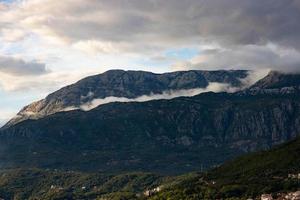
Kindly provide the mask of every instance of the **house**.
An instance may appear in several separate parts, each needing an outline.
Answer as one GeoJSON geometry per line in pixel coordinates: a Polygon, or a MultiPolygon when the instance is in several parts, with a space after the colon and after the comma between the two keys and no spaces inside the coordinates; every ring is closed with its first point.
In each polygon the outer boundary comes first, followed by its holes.
{"type": "Polygon", "coordinates": [[[294,192],[292,195],[292,200],[300,200],[300,191],[296,191],[298,192],[294,192]]]}
{"type": "Polygon", "coordinates": [[[271,194],[262,194],[261,196],[261,200],[273,200],[273,198],[271,194]]]}
{"type": "Polygon", "coordinates": [[[50,189],[63,190],[64,188],[59,186],[51,185],[50,189]]]}
{"type": "Polygon", "coordinates": [[[288,174],[288,178],[293,179],[299,178],[298,177],[298,175],[296,174],[288,174]]]}
{"type": "Polygon", "coordinates": [[[150,190],[146,190],[145,192],[144,190],[144,196],[149,197],[152,195],[151,191],[150,190]]]}
{"type": "Polygon", "coordinates": [[[287,200],[300,200],[300,191],[295,192],[289,193],[285,196],[285,198],[287,200]]]}
{"type": "Polygon", "coordinates": [[[156,193],[160,192],[161,191],[161,187],[157,186],[159,187],[154,188],[150,190],[146,190],[144,193],[144,196],[149,197],[155,194],[156,193]]]}
{"type": "Polygon", "coordinates": [[[288,174],[288,178],[293,179],[300,179],[300,173],[296,174],[288,174]]]}
{"type": "Polygon", "coordinates": [[[156,192],[160,192],[161,191],[161,187],[157,186],[159,187],[154,188],[153,191],[156,192]]]}

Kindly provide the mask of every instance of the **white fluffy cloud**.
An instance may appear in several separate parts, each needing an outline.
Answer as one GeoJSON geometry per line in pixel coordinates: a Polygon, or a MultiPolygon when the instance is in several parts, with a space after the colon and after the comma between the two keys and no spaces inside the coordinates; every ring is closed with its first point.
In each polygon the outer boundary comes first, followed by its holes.
{"type": "Polygon", "coordinates": [[[5,123],[6,122],[10,119],[16,115],[16,111],[12,110],[5,110],[1,109],[0,112],[0,129],[5,123]]]}
{"type": "MultiPolygon", "coordinates": [[[[63,110],[67,111],[79,109],[86,111],[92,110],[100,105],[101,105],[113,102],[144,102],[153,100],[166,99],[172,99],[178,97],[189,97],[197,95],[206,92],[231,92],[229,93],[235,92],[241,89],[241,88],[232,87],[231,85],[222,83],[212,82],[205,88],[198,88],[182,90],[173,90],[165,91],[161,94],[143,95],[136,98],[128,99],[130,98],[121,97],[117,97],[111,96],[100,99],[94,99],[91,101],[84,104],[79,107],[68,107],[63,110]]],[[[93,93],[89,93],[88,96],[93,96],[93,93]]]]}
{"type": "Polygon", "coordinates": [[[26,36],[26,32],[24,30],[18,29],[9,29],[3,28],[1,31],[1,36],[4,41],[10,42],[14,42],[24,39],[26,36]]]}
{"type": "MultiPolygon", "coordinates": [[[[296,58],[300,49],[300,29],[298,25],[300,18],[300,6],[298,0],[251,0],[229,0],[225,1],[217,0],[167,0],[163,1],[159,0],[116,0],[112,1],[100,0],[22,0],[9,4],[0,4],[0,37],[3,41],[10,42],[17,41],[33,35],[49,44],[64,45],[91,54],[123,54],[132,53],[142,55],[150,58],[169,49],[185,47],[196,46],[201,50],[206,44],[217,44],[222,47],[222,51],[211,51],[209,55],[205,52],[197,57],[207,67],[221,67],[231,65],[231,67],[243,67],[262,68],[269,67],[275,69],[281,68],[290,70],[294,69],[298,62],[296,58]],[[287,55],[283,56],[278,52],[267,49],[270,43],[281,49],[287,49],[287,55]],[[216,62],[214,57],[221,57],[220,61],[216,62]]],[[[202,65],[194,65],[192,60],[192,67],[202,67],[202,65]]]]}

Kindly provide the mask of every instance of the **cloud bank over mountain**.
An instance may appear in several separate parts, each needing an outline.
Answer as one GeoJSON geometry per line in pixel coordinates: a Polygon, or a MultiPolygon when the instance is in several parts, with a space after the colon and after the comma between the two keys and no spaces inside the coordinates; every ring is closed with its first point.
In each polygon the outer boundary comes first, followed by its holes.
{"type": "MultiPolygon", "coordinates": [[[[249,71],[247,77],[240,79],[243,84],[239,87],[235,87],[230,84],[226,83],[210,82],[206,88],[195,88],[191,89],[171,90],[164,91],[160,94],[143,95],[135,98],[118,97],[112,96],[107,97],[103,98],[95,98],[88,102],[84,103],[78,107],[68,107],[63,110],[66,111],[75,110],[79,109],[82,110],[87,111],[91,110],[101,105],[114,102],[144,102],[154,100],[167,99],[171,99],[179,97],[191,97],[202,93],[209,92],[213,92],[217,93],[220,92],[224,92],[233,93],[249,87],[259,80],[266,76],[269,71],[267,70],[258,70],[254,71],[249,71]]],[[[86,96],[82,96],[81,99],[92,98],[94,96],[93,92],[89,92],[86,96]]]]}
{"type": "MultiPolygon", "coordinates": [[[[230,93],[238,91],[241,88],[235,87],[233,87],[229,84],[213,82],[212,82],[205,88],[199,88],[180,90],[171,90],[165,91],[160,94],[143,95],[136,98],[115,97],[113,96],[103,98],[99,98],[93,99],[93,100],[83,104],[79,107],[69,107],[64,109],[64,111],[67,111],[79,109],[86,111],[92,110],[93,109],[101,105],[114,102],[144,102],[153,100],[168,99],[172,99],[178,97],[189,97],[197,95],[206,92],[230,92],[230,93]]],[[[93,96],[93,94],[89,92],[89,96],[93,96]]]]}

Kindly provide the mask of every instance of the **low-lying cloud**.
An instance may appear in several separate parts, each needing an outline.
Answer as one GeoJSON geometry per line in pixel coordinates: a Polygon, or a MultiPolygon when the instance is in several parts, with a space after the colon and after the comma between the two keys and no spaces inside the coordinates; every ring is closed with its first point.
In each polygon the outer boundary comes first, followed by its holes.
{"type": "Polygon", "coordinates": [[[233,87],[229,84],[219,83],[215,82],[211,82],[206,88],[198,88],[183,90],[171,90],[165,91],[161,94],[157,94],[143,95],[136,98],[131,98],[133,99],[122,97],[115,97],[113,96],[107,97],[100,99],[93,99],[93,100],[83,104],[79,107],[69,107],[64,109],[64,111],[67,111],[79,109],[86,111],[88,111],[97,107],[104,104],[115,102],[144,102],[153,100],[166,99],[172,99],[178,97],[189,97],[197,95],[206,92],[227,92],[232,93],[237,91],[241,88],[233,87]]]}

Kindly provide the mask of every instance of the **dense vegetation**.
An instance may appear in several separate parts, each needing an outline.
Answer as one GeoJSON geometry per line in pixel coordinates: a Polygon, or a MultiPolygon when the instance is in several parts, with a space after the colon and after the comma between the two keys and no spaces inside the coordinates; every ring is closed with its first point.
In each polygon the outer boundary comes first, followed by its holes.
{"type": "Polygon", "coordinates": [[[184,199],[188,200],[209,199],[244,199],[257,197],[264,193],[273,193],[294,191],[300,188],[300,180],[295,178],[288,178],[288,174],[298,174],[300,171],[300,138],[268,151],[253,153],[236,159],[209,171],[200,173],[191,173],[175,177],[165,177],[149,173],[131,173],[116,175],[112,174],[94,173],[88,173],[68,171],[46,170],[35,169],[25,170],[5,170],[0,172],[0,197],[7,199],[43,199],[47,200],[78,199],[98,199],[121,200],[130,200],[134,199],[141,200],[152,199],[150,200],[184,199]],[[151,193],[150,197],[143,195],[146,190],[152,190],[157,187],[161,188],[159,192],[155,191],[151,193]]]}
{"type": "Polygon", "coordinates": [[[275,197],[280,192],[285,192],[294,191],[300,188],[300,180],[296,178],[288,178],[289,174],[296,174],[300,173],[300,139],[298,139],[275,148],[269,151],[250,154],[236,159],[206,173],[198,174],[192,174],[178,178],[170,184],[166,186],[163,191],[152,197],[152,199],[220,199],[244,199],[257,197],[264,193],[273,193],[275,197]]]}
{"type": "Polygon", "coordinates": [[[0,172],[0,197],[6,199],[24,200],[25,199],[42,199],[46,200],[63,199],[97,199],[101,197],[110,196],[116,199],[121,196],[127,197],[128,199],[137,198],[135,195],[141,193],[148,188],[154,187],[158,185],[162,182],[162,177],[148,173],[133,173],[117,175],[98,173],[84,173],[69,171],[43,170],[37,169],[31,169],[25,170],[17,169],[15,170],[5,170],[0,172]]]}

